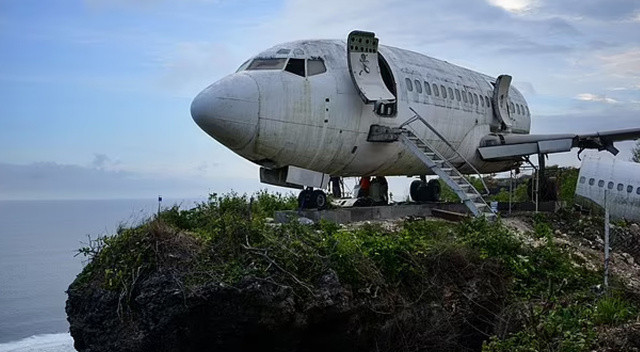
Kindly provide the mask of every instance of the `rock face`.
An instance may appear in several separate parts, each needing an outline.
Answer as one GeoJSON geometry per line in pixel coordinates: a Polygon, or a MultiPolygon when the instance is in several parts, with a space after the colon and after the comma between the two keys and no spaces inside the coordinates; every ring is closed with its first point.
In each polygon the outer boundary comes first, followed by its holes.
{"type": "Polygon", "coordinates": [[[470,278],[476,273],[460,274],[460,282],[441,288],[442,300],[423,301],[415,304],[408,302],[402,307],[388,311],[375,311],[370,302],[354,299],[352,292],[341,285],[335,273],[330,271],[318,280],[310,297],[298,297],[291,289],[257,278],[245,279],[235,288],[212,283],[187,292],[169,272],[157,272],[140,282],[127,303],[119,294],[103,289],[70,287],[66,309],[76,350],[89,352],[112,351],[246,351],[254,350],[275,351],[391,351],[427,350],[434,351],[479,350],[483,340],[492,332],[502,298],[499,285],[470,278]]]}
{"type": "Polygon", "coordinates": [[[301,314],[291,290],[259,280],[245,280],[237,287],[227,287],[211,284],[200,288],[194,292],[185,292],[169,274],[157,273],[141,283],[131,302],[129,311],[118,314],[119,296],[103,290],[81,291],[70,289],[67,310],[76,349],[83,351],[199,351],[207,350],[232,351],[259,349],[291,351],[296,350],[325,350],[337,345],[344,345],[344,338],[357,331],[349,331],[351,307],[349,303],[349,294],[337,283],[335,275],[326,275],[318,288],[323,292],[317,301],[308,302],[307,314],[301,314]]]}

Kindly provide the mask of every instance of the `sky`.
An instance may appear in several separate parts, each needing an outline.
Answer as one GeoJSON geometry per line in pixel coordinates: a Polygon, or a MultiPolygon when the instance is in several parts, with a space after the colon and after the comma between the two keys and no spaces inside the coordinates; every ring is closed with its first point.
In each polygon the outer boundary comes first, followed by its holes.
{"type": "MultiPolygon", "coordinates": [[[[203,197],[212,192],[252,192],[267,187],[259,183],[257,166],[241,158],[201,131],[191,118],[189,109],[192,98],[208,85],[230,73],[251,56],[278,43],[301,39],[343,39],[353,28],[375,32],[381,43],[416,51],[490,75],[509,74],[528,101],[532,115],[532,133],[582,133],[640,126],[640,0],[432,0],[428,1],[332,0],[319,1],[139,0],[0,0],[0,199],[91,199],[102,198],[203,197]]],[[[551,156],[549,164],[579,166],[575,152],[551,156]]],[[[403,197],[410,182],[404,177],[392,181],[391,190],[403,197]]],[[[633,142],[621,143],[619,158],[629,159],[633,142]]],[[[287,189],[268,187],[283,193],[287,189]]]]}

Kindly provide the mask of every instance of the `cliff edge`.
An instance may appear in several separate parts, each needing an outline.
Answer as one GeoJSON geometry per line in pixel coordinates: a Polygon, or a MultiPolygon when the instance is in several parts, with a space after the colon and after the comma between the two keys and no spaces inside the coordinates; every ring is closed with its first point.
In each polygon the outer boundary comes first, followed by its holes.
{"type": "Polygon", "coordinates": [[[640,322],[637,317],[637,290],[621,279],[606,296],[596,289],[602,278],[598,268],[584,264],[600,259],[575,255],[578,249],[555,237],[550,219],[530,217],[518,223],[473,220],[458,224],[435,220],[413,219],[342,226],[324,222],[316,225],[272,224],[267,217],[275,211],[290,206],[291,199],[260,192],[253,203],[238,195],[216,196],[188,211],[173,207],[137,227],[120,229],[116,235],[98,238],[79,251],[89,257],[89,262],[68,289],[67,315],[77,351],[234,351],[249,350],[296,351],[510,351],[516,346],[537,349],[584,350],[613,348],[638,348],[640,344],[640,322]]]}

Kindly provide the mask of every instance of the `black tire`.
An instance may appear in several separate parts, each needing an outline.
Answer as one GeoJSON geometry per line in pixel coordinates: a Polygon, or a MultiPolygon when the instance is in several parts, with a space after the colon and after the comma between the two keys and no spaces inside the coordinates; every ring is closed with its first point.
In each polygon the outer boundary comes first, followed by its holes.
{"type": "Polygon", "coordinates": [[[410,196],[413,201],[418,202],[422,201],[420,198],[420,190],[424,185],[424,183],[420,180],[415,180],[411,183],[410,188],[410,196]]]}
{"type": "Polygon", "coordinates": [[[317,209],[322,210],[320,209],[325,209],[327,206],[327,197],[325,193],[321,190],[316,190],[312,192],[312,194],[311,199],[317,209]]]}
{"type": "Polygon", "coordinates": [[[438,179],[433,179],[428,182],[427,187],[427,196],[429,201],[440,201],[441,189],[440,183],[438,179]]]}
{"type": "Polygon", "coordinates": [[[300,209],[308,209],[315,208],[316,206],[313,195],[313,192],[310,190],[304,190],[299,193],[298,200],[298,205],[300,209]]]}

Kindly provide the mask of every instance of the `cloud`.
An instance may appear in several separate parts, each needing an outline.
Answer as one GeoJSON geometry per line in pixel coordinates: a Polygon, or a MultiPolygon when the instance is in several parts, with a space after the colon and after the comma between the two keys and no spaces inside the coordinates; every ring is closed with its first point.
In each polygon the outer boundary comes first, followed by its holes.
{"type": "Polygon", "coordinates": [[[487,0],[491,5],[496,6],[505,10],[512,13],[519,14],[530,11],[538,6],[538,1],[532,0],[487,0]]]}
{"type": "Polygon", "coordinates": [[[640,78],[640,47],[633,47],[621,52],[601,54],[597,57],[604,63],[604,69],[610,74],[627,77],[632,77],[636,79],[640,78]]]}
{"type": "Polygon", "coordinates": [[[114,170],[114,167],[122,163],[118,160],[115,161],[113,160],[105,154],[99,153],[94,153],[94,158],[92,162],[91,161],[91,166],[96,169],[103,170],[114,170]]]}
{"type": "Polygon", "coordinates": [[[553,0],[542,0],[538,9],[541,14],[561,16],[580,19],[589,19],[603,21],[624,20],[628,18],[630,13],[633,13],[640,9],[640,5],[637,1],[623,0],[591,0],[587,1],[581,0],[565,0],[561,1],[553,0]]]}
{"type": "Polygon", "coordinates": [[[603,95],[597,95],[589,93],[580,93],[582,94],[578,94],[575,98],[576,99],[584,101],[588,101],[604,103],[609,104],[615,104],[619,102],[611,98],[609,98],[603,95]]]}
{"type": "Polygon", "coordinates": [[[255,177],[247,178],[218,176],[214,179],[205,177],[166,177],[160,173],[154,175],[131,172],[107,170],[99,166],[107,164],[110,159],[103,155],[99,154],[93,161],[98,167],[89,167],[51,162],[41,162],[24,165],[4,163],[0,163],[0,192],[2,200],[15,199],[118,199],[145,198],[154,197],[160,194],[170,197],[201,197],[213,192],[222,193],[234,190],[242,193],[254,191],[265,187],[255,177]]]}

